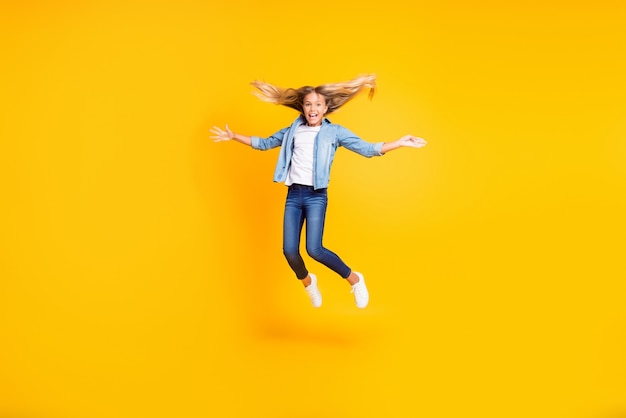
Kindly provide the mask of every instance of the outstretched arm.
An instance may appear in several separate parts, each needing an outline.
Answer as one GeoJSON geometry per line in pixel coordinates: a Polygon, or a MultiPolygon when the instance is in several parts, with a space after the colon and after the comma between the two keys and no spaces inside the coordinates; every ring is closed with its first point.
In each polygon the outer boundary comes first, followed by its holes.
{"type": "Polygon", "coordinates": [[[397,149],[401,147],[408,147],[419,148],[423,147],[428,143],[422,138],[416,137],[411,135],[407,135],[395,141],[391,142],[386,142],[383,144],[381,152],[384,154],[390,151],[397,149]]]}
{"type": "Polygon", "coordinates": [[[228,141],[232,139],[242,144],[250,146],[254,149],[261,150],[267,150],[281,146],[283,138],[288,130],[290,128],[284,128],[267,138],[263,138],[256,136],[247,136],[234,133],[226,126],[224,131],[218,127],[214,126],[210,131],[214,134],[211,137],[215,142],[228,141]]]}
{"type": "Polygon", "coordinates": [[[245,145],[252,146],[252,141],[250,136],[241,135],[233,132],[229,129],[228,125],[226,125],[225,130],[220,129],[219,127],[215,126],[210,130],[214,135],[210,137],[216,142],[227,141],[233,139],[236,141],[245,145]]]}

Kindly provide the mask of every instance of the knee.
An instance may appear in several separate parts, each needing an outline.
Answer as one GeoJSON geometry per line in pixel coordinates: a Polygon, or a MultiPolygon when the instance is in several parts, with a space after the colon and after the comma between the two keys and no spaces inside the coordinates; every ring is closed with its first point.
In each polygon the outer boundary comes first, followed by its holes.
{"type": "Polygon", "coordinates": [[[317,261],[318,261],[323,257],[324,251],[323,247],[319,246],[315,247],[307,247],[307,252],[310,257],[317,261]]]}

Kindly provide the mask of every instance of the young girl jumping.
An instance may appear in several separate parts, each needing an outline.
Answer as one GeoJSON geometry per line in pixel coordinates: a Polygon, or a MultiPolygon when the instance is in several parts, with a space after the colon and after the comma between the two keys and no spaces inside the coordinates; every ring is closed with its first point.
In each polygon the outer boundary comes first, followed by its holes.
{"type": "Polygon", "coordinates": [[[362,274],[351,269],[333,252],[322,245],[327,202],[327,190],[332,162],[337,148],[342,146],[365,157],[381,156],[390,151],[403,147],[421,148],[427,144],[425,140],[408,134],[395,141],[374,143],[366,142],[344,127],[330,122],[325,116],[337,110],[364,89],[369,89],[369,98],[373,97],[375,90],[375,75],[365,75],[346,82],[326,84],[315,87],[307,86],[296,89],[290,88],[284,89],[264,82],[256,81],[251,84],[258,90],[254,93],[261,100],[290,107],[298,111],[300,115],[291,125],[282,129],[269,137],[247,136],[235,133],[226,126],[224,130],[214,126],[211,131],[216,142],[233,140],[260,150],[266,150],[281,147],[274,176],[274,182],[284,182],[288,187],[284,216],[283,241],[283,252],[291,268],[302,282],[313,306],[321,307],[322,297],[317,286],[317,277],[307,270],[299,250],[301,231],[306,220],[306,250],[311,257],[337,273],[349,283],[358,308],[365,308],[369,301],[369,294],[362,274]]]}

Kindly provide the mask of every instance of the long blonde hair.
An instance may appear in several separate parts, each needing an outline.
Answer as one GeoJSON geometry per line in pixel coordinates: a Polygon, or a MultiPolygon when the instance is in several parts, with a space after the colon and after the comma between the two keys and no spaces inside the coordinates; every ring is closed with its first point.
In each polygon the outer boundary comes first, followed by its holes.
{"type": "Polygon", "coordinates": [[[325,99],[328,110],[326,114],[333,113],[362,91],[369,88],[369,92],[368,96],[371,100],[375,92],[376,86],[376,79],[375,75],[361,75],[352,80],[343,82],[324,84],[316,87],[310,86],[304,86],[297,89],[277,87],[269,83],[258,81],[250,83],[259,90],[252,93],[262,100],[268,102],[289,107],[303,113],[303,101],[305,96],[312,92],[322,95],[325,99]]]}

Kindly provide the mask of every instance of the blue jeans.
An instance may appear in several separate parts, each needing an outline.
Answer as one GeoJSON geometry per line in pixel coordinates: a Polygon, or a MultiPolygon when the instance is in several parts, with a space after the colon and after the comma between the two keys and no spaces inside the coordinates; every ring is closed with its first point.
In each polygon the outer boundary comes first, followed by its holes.
{"type": "Polygon", "coordinates": [[[347,278],[352,270],[333,252],[323,247],[322,242],[327,203],[327,189],[314,190],[312,186],[306,186],[294,184],[290,186],[287,195],[284,216],[283,243],[283,252],[290,266],[300,281],[308,276],[308,271],[299,252],[301,231],[306,219],[306,250],[310,257],[336,272],[343,278],[347,278]]]}

